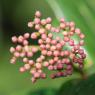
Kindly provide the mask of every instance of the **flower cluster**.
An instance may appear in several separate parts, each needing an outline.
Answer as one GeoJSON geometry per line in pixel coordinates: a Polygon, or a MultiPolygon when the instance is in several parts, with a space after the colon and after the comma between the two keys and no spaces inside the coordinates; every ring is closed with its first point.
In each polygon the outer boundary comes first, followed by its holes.
{"type": "Polygon", "coordinates": [[[33,28],[34,27],[37,32],[27,33],[23,34],[25,35],[20,35],[19,37],[13,36],[12,38],[12,42],[18,45],[16,47],[12,47],[11,46],[10,51],[13,55],[12,60],[11,58],[10,63],[15,64],[16,60],[20,57],[22,60],[24,64],[25,62],[24,66],[20,67],[20,72],[24,72],[28,70],[29,70],[32,76],[32,82],[34,82],[38,79],[40,78],[45,79],[46,77],[46,75],[43,69],[44,68],[46,68],[51,71],[54,71],[54,73],[50,75],[52,79],[59,77],[71,75],[73,71],[73,65],[76,64],[77,64],[78,68],[82,69],[83,67],[83,63],[86,56],[84,50],[80,47],[84,45],[84,41],[85,35],[82,33],[81,33],[80,29],[75,27],[75,23],[73,22],[67,22],[63,19],[65,18],[61,18],[59,22],[59,26],[55,27],[52,24],[52,19],[49,17],[45,19],[41,19],[41,13],[38,11],[36,11],[34,20],[27,23],[29,28],[33,28]],[[33,45],[29,43],[29,39],[33,39],[38,41],[38,46],[33,45]],[[36,58],[36,60],[33,59],[34,55],[39,52],[40,52],[40,56],[36,58]],[[78,42],[75,42],[74,37],[78,38],[78,42]],[[58,35],[60,34],[61,36],[58,35]]]}

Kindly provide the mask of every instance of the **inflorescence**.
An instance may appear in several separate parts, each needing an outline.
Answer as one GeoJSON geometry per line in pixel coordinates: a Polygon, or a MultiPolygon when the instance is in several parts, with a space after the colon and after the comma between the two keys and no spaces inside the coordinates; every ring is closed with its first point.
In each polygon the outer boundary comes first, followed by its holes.
{"type": "Polygon", "coordinates": [[[32,76],[31,80],[32,80],[33,84],[37,79],[41,78],[44,79],[46,78],[46,74],[43,69],[46,68],[51,71],[54,71],[54,73],[50,75],[52,79],[59,77],[71,75],[73,71],[73,65],[76,64],[77,64],[78,68],[81,69],[82,69],[84,64],[83,65],[84,60],[86,57],[84,50],[80,47],[84,45],[84,41],[85,35],[82,33],[81,33],[80,29],[75,27],[75,23],[73,22],[66,22],[63,17],[60,20],[59,26],[57,27],[52,26],[52,19],[49,17],[45,19],[41,19],[41,13],[38,11],[36,11],[34,20],[27,23],[29,28],[33,28],[34,27],[37,32],[27,33],[23,34],[25,35],[20,35],[19,37],[13,36],[12,38],[12,42],[18,45],[16,47],[12,47],[11,46],[10,51],[13,55],[12,60],[11,58],[10,63],[15,64],[18,57],[19,59],[19,56],[22,60],[24,64],[25,62],[24,66],[20,67],[19,71],[22,72],[29,70],[32,76]],[[36,46],[29,43],[29,39],[37,40],[38,41],[38,45],[36,46]],[[34,61],[33,56],[40,51],[40,56],[35,60],[34,61]],[[78,42],[75,42],[74,37],[75,35],[78,39],[78,42]],[[57,34],[61,34],[61,38],[59,35],[57,34]]]}

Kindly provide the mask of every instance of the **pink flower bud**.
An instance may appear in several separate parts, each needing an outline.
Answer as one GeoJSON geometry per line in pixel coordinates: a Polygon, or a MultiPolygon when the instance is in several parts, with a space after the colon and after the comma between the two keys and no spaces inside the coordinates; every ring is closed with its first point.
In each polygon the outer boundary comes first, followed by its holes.
{"type": "Polygon", "coordinates": [[[64,40],[63,40],[60,42],[63,47],[65,44],[64,40]]]}
{"type": "Polygon", "coordinates": [[[52,55],[52,51],[47,51],[47,56],[51,56],[52,55]]]}
{"type": "Polygon", "coordinates": [[[34,74],[34,78],[39,78],[40,77],[40,73],[36,72],[34,74]]]}
{"type": "Polygon", "coordinates": [[[32,74],[34,74],[36,71],[36,69],[31,69],[30,72],[32,74]]]}
{"type": "Polygon", "coordinates": [[[27,71],[28,70],[30,69],[30,65],[29,64],[25,64],[24,67],[27,71]]]}
{"type": "Polygon", "coordinates": [[[46,55],[47,54],[47,50],[42,50],[42,55],[46,55]]]}
{"type": "Polygon", "coordinates": [[[79,45],[75,45],[74,48],[74,50],[77,50],[81,47],[79,45]]]}
{"type": "Polygon", "coordinates": [[[57,72],[56,75],[56,77],[60,77],[64,76],[64,72],[57,72]]]}
{"type": "Polygon", "coordinates": [[[46,38],[46,43],[50,43],[51,41],[51,39],[50,38],[46,38]]]}
{"type": "Polygon", "coordinates": [[[47,47],[43,44],[41,44],[40,47],[42,50],[46,48],[47,47]]]}
{"type": "Polygon", "coordinates": [[[18,42],[21,43],[23,42],[24,38],[23,36],[19,36],[18,38],[18,42]]]}
{"type": "Polygon", "coordinates": [[[82,54],[81,57],[83,59],[85,59],[86,58],[86,54],[82,54]]]}
{"type": "Polygon", "coordinates": [[[25,33],[24,36],[24,38],[27,38],[25,39],[29,38],[30,34],[29,33],[25,33]]]}
{"type": "Polygon", "coordinates": [[[64,36],[68,36],[68,32],[66,31],[64,31],[63,34],[64,36]]]}
{"type": "Polygon", "coordinates": [[[33,53],[31,52],[27,52],[27,56],[30,57],[34,56],[33,55],[33,53]]]}
{"type": "Polygon", "coordinates": [[[57,78],[56,77],[55,73],[54,75],[53,73],[50,77],[53,79],[57,78]]]}
{"type": "Polygon", "coordinates": [[[48,36],[50,38],[54,37],[53,36],[52,33],[49,33],[48,36]]]}
{"type": "Polygon", "coordinates": [[[80,40],[79,45],[82,46],[84,45],[84,40],[80,40]]]}
{"type": "Polygon", "coordinates": [[[60,29],[56,28],[55,31],[55,32],[59,33],[57,32],[60,32],[60,29]]]}
{"type": "Polygon", "coordinates": [[[35,27],[36,30],[39,30],[41,28],[39,24],[36,24],[35,27]]]}
{"type": "Polygon", "coordinates": [[[23,58],[23,62],[26,63],[28,62],[28,58],[23,58]]]}
{"type": "Polygon", "coordinates": [[[36,11],[35,16],[37,17],[41,17],[41,15],[40,11],[36,11]]]}
{"type": "Polygon", "coordinates": [[[49,70],[53,70],[55,68],[51,65],[49,65],[48,68],[49,70]]]}
{"type": "Polygon", "coordinates": [[[34,63],[34,61],[33,60],[29,60],[28,64],[29,62],[29,65],[33,65],[34,63]]]}
{"type": "Polygon", "coordinates": [[[69,42],[70,46],[74,46],[74,40],[69,39],[71,40],[69,42]]]}
{"type": "Polygon", "coordinates": [[[74,32],[70,31],[69,34],[71,36],[75,35],[74,34],[74,32]]]}
{"type": "Polygon", "coordinates": [[[65,56],[69,56],[70,54],[71,53],[67,50],[65,50],[64,53],[65,56]]]}
{"type": "Polygon", "coordinates": [[[57,50],[56,49],[56,46],[51,46],[50,50],[53,51],[57,50]]]}
{"type": "Polygon", "coordinates": [[[41,63],[36,63],[35,65],[37,69],[41,69],[42,67],[41,63]]]}
{"type": "Polygon", "coordinates": [[[19,71],[22,73],[25,72],[25,68],[24,67],[20,67],[19,71]]]}
{"type": "Polygon", "coordinates": [[[31,79],[33,84],[34,82],[35,84],[36,80],[33,76],[31,79]]]}
{"type": "Polygon", "coordinates": [[[39,31],[40,34],[44,34],[45,33],[45,29],[43,28],[42,27],[39,31]]]}
{"type": "Polygon", "coordinates": [[[17,37],[15,36],[12,37],[12,42],[15,43],[17,42],[17,37]]]}
{"type": "Polygon", "coordinates": [[[56,47],[58,50],[62,49],[62,46],[59,42],[56,46],[56,47]]]}
{"type": "Polygon", "coordinates": [[[75,23],[73,22],[71,22],[69,23],[70,27],[74,27],[75,25],[75,23]]]}
{"type": "Polygon", "coordinates": [[[15,48],[13,47],[11,47],[10,50],[11,53],[15,52],[15,48]]]}
{"type": "Polygon", "coordinates": [[[46,40],[47,37],[46,34],[42,34],[41,37],[43,40],[46,40]]]}
{"type": "Polygon", "coordinates": [[[60,59],[58,57],[54,57],[54,61],[56,62],[60,59]]]}
{"type": "Polygon", "coordinates": [[[24,46],[24,51],[27,52],[29,51],[29,47],[27,46],[28,45],[24,46]]]}
{"type": "Polygon", "coordinates": [[[65,63],[68,64],[70,63],[70,59],[66,58],[65,59],[65,63]]]}
{"type": "Polygon", "coordinates": [[[28,45],[28,41],[26,40],[24,40],[23,43],[23,45],[28,45]]]}
{"type": "Polygon", "coordinates": [[[42,60],[39,56],[39,59],[38,57],[36,61],[38,62],[42,62],[42,60]]]}
{"type": "Polygon", "coordinates": [[[57,63],[60,64],[63,62],[59,59],[57,63]]]}
{"type": "Polygon", "coordinates": [[[35,32],[34,31],[31,35],[32,40],[33,39],[37,39],[37,36],[35,32]]]}
{"type": "Polygon", "coordinates": [[[43,61],[45,58],[45,56],[41,55],[40,57],[43,61]]]}
{"type": "Polygon", "coordinates": [[[28,27],[32,28],[33,26],[33,22],[28,22],[28,27]]]}
{"type": "Polygon", "coordinates": [[[51,27],[50,31],[51,29],[52,33],[53,31],[54,33],[56,28],[55,27],[51,27]]]}
{"type": "Polygon", "coordinates": [[[48,61],[50,62],[49,63],[52,65],[54,64],[54,60],[52,59],[48,61]]]}
{"type": "Polygon", "coordinates": [[[49,64],[46,60],[43,64],[43,66],[48,67],[49,65],[49,64]]]}
{"type": "Polygon", "coordinates": [[[21,45],[17,45],[16,48],[17,51],[21,51],[22,47],[21,45]]]}
{"type": "Polygon", "coordinates": [[[53,52],[54,56],[59,56],[60,52],[59,54],[59,51],[55,51],[53,52]]]}
{"type": "Polygon", "coordinates": [[[76,28],[75,31],[76,34],[80,35],[81,32],[79,28],[76,28]]]}
{"type": "Polygon", "coordinates": [[[75,32],[75,27],[71,27],[70,30],[71,32],[75,32]]]}
{"type": "Polygon", "coordinates": [[[67,26],[63,23],[60,23],[60,28],[63,29],[67,26]]]}
{"type": "Polygon", "coordinates": [[[63,68],[63,64],[58,64],[57,67],[58,70],[62,70],[63,68]]]}
{"type": "Polygon", "coordinates": [[[64,59],[66,58],[62,59],[62,64],[66,64],[66,59],[64,59]]]}
{"type": "Polygon", "coordinates": [[[41,22],[42,25],[45,25],[47,23],[45,19],[42,19],[41,22]]]}
{"type": "Polygon", "coordinates": [[[55,45],[56,43],[57,45],[57,41],[55,40],[51,40],[51,44],[55,45]]]}
{"type": "Polygon", "coordinates": [[[64,53],[64,51],[61,51],[60,55],[62,56],[66,55],[64,53]]]}
{"type": "Polygon", "coordinates": [[[80,54],[84,54],[84,50],[83,49],[79,49],[78,52],[80,54]]]}
{"type": "Polygon", "coordinates": [[[41,78],[45,79],[46,78],[46,74],[45,73],[41,73],[41,78]]]}
{"type": "Polygon", "coordinates": [[[51,23],[52,20],[49,16],[46,20],[47,23],[51,23]]]}
{"type": "Polygon", "coordinates": [[[39,24],[40,23],[40,19],[39,18],[35,18],[34,21],[35,24],[39,24]]]}
{"type": "Polygon", "coordinates": [[[37,72],[41,74],[42,72],[42,70],[41,69],[36,70],[39,71],[37,72]]]}
{"type": "Polygon", "coordinates": [[[69,75],[72,75],[72,70],[68,70],[66,73],[69,75]]]}
{"type": "Polygon", "coordinates": [[[85,35],[81,33],[80,36],[79,34],[80,39],[84,39],[85,37],[85,35]]]}
{"type": "Polygon", "coordinates": [[[20,55],[20,53],[18,52],[14,52],[14,56],[17,57],[21,56],[20,55]]]}
{"type": "Polygon", "coordinates": [[[24,57],[25,56],[25,52],[21,52],[23,53],[20,53],[20,57],[24,57]]]}
{"type": "Polygon", "coordinates": [[[71,39],[68,37],[64,37],[64,41],[67,42],[71,39]]]}
{"type": "Polygon", "coordinates": [[[35,53],[39,50],[35,47],[32,47],[32,52],[35,53]]]}
{"type": "Polygon", "coordinates": [[[60,37],[56,37],[56,41],[60,41],[60,37]]]}
{"type": "Polygon", "coordinates": [[[46,44],[46,49],[50,49],[50,44],[46,44]]]}
{"type": "Polygon", "coordinates": [[[15,64],[16,60],[15,59],[11,59],[10,62],[11,64],[15,64]]]}
{"type": "Polygon", "coordinates": [[[67,65],[66,69],[69,70],[73,69],[72,68],[72,66],[71,65],[67,65]]]}
{"type": "Polygon", "coordinates": [[[51,28],[51,24],[46,24],[45,28],[48,30],[52,29],[51,28]]]}
{"type": "Polygon", "coordinates": [[[39,39],[38,42],[39,44],[43,44],[44,41],[41,39],[39,39]]]}

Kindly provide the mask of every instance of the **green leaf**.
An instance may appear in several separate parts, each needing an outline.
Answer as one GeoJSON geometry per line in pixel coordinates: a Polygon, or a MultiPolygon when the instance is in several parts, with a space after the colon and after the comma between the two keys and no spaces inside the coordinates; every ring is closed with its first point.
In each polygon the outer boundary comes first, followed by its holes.
{"type": "Polygon", "coordinates": [[[55,89],[46,88],[48,89],[43,88],[45,89],[40,89],[29,93],[28,95],[55,95],[56,91],[55,89]]]}
{"type": "MultiPolygon", "coordinates": [[[[95,95],[95,74],[88,77],[88,78],[84,80],[80,79],[74,79],[67,82],[62,85],[59,91],[58,90],[59,95],[95,95]]],[[[58,95],[58,94],[57,93],[57,95],[58,95]]]]}
{"type": "Polygon", "coordinates": [[[75,88],[81,80],[79,79],[74,79],[69,81],[68,81],[62,85],[57,94],[55,95],[58,95],[59,92],[59,95],[73,95],[75,88]]]}

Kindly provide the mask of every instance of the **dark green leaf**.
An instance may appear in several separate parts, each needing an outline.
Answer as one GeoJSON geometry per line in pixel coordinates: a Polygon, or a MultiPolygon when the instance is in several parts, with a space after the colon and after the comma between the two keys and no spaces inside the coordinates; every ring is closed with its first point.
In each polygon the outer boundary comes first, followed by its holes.
{"type": "Polygon", "coordinates": [[[80,79],[74,79],[69,81],[62,85],[59,91],[58,90],[59,95],[95,95],[95,74],[88,77],[88,78],[84,80],[80,79]]]}

